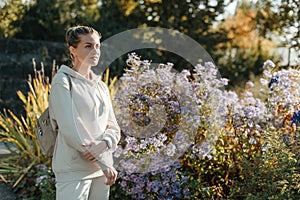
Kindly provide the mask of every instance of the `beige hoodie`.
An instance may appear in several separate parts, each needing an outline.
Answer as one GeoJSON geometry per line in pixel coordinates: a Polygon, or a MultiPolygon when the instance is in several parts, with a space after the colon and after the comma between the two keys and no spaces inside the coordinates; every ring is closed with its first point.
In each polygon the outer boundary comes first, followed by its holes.
{"type": "Polygon", "coordinates": [[[115,117],[109,95],[109,91],[105,83],[100,80],[100,77],[94,74],[92,76],[92,80],[89,80],[69,67],[62,65],[55,76],[52,81],[50,93],[49,108],[52,125],[57,123],[58,127],[58,135],[54,151],[52,162],[52,166],[57,182],[86,179],[104,175],[102,170],[113,165],[113,160],[112,153],[116,150],[120,137],[120,130],[115,117]],[[94,163],[89,162],[82,157],[80,152],[87,151],[81,144],[88,144],[91,142],[97,142],[104,140],[111,144],[111,148],[103,154],[99,154],[98,161],[94,163]],[[71,83],[70,88],[68,76],[70,77],[71,83]]]}

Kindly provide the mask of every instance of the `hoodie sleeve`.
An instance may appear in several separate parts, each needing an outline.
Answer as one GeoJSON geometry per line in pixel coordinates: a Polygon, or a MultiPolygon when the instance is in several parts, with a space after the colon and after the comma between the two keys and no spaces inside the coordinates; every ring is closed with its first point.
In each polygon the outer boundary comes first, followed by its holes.
{"type": "Polygon", "coordinates": [[[107,143],[111,152],[115,151],[117,149],[117,145],[120,139],[120,128],[118,124],[114,113],[112,104],[108,88],[105,83],[101,81],[101,86],[108,97],[108,101],[109,113],[107,125],[106,129],[104,133],[103,140],[105,140],[107,143]]]}
{"type": "Polygon", "coordinates": [[[55,77],[57,81],[52,81],[54,82],[51,87],[50,96],[51,107],[53,111],[54,117],[58,125],[61,134],[65,137],[68,144],[73,148],[83,153],[86,149],[82,145],[83,141],[81,139],[80,134],[76,128],[74,117],[74,111],[72,107],[72,97],[68,77],[64,75],[57,74],[55,77]]]}

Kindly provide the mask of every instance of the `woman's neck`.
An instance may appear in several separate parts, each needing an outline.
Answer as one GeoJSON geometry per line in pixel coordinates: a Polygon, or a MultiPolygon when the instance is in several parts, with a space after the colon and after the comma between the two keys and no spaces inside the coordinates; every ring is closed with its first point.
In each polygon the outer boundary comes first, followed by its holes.
{"type": "Polygon", "coordinates": [[[73,69],[88,79],[91,79],[90,71],[90,67],[86,67],[75,65],[74,64],[73,69]]]}

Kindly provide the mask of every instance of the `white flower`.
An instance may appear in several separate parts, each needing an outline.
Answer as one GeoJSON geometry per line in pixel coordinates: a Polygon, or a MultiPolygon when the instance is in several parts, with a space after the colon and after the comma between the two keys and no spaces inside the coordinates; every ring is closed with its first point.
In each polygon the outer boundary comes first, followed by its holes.
{"type": "Polygon", "coordinates": [[[249,81],[245,84],[248,86],[252,88],[254,87],[254,83],[251,81],[249,81]]]}
{"type": "Polygon", "coordinates": [[[249,140],[249,144],[257,144],[257,142],[254,138],[250,138],[249,140]]]}
{"type": "Polygon", "coordinates": [[[268,85],[269,82],[265,79],[264,78],[260,78],[260,81],[262,85],[268,85]]]}
{"type": "Polygon", "coordinates": [[[172,157],[174,154],[176,150],[176,148],[174,144],[173,143],[169,143],[166,148],[166,152],[167,156],[172,157]]]}
{"type": "Polygon", "coordinates": [[[273,78],[272,77],[272,75],[270,71],[266,70],[264,70],[263,73],[264,77],[268,78],[269,79],[273,78]]]}
{"type": "Polygon", "coordinates": [[[268,67],[274,68],[276,65],[270,60],[266,60],[268,61],[265,61],[263,65],[263,69],[266,69],[268,67]]]}

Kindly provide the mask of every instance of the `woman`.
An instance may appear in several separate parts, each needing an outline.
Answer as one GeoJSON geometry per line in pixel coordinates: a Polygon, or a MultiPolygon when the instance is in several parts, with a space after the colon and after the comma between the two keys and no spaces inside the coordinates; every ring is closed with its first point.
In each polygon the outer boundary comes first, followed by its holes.
{"type": "Polygon", "coordinates": [[[56,199],[59,200],[103,200],[108,199],[110,186],[115,183],[117,177],[117,173],[113,166],[113,162],[112,153],[116,148],[120,138],[120,130],[113,111],[108,89],[106,85],[101,81],[99,77],[92,72],[91,67],[97,65],[100,57],[100,42],[101,36],[95,29],[85,26],[76,26],[68,29],[66,33],[66,39],[72,63],[72,68],[62,65],[52,80],[50,95],[50,103],[49,108],[52,125],[58,124],[58,135],[53,156],[52,163],[53,170],[56,178],[56,199]]]}

